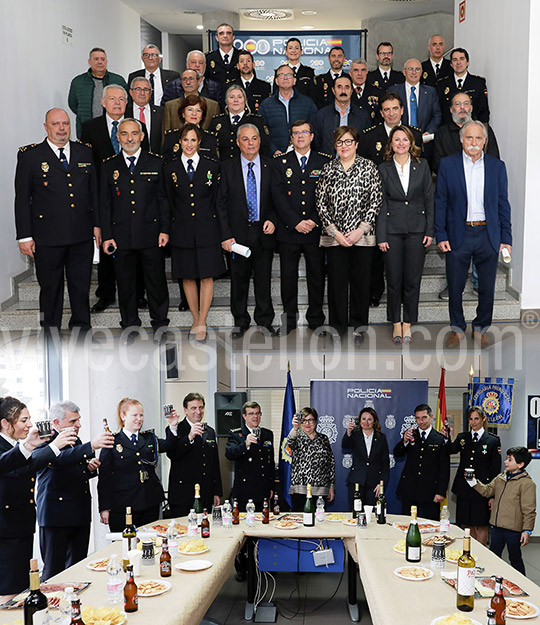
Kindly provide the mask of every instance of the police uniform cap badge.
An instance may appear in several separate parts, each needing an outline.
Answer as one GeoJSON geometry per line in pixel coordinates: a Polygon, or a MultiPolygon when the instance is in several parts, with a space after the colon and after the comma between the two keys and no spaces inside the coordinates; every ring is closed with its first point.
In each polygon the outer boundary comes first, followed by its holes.
{"type": "Polygon", "coordinates": [[[382,149],[382,144],[379,140],[379,142],[376,142],[375,147],[376,150],[379,151],[382,149]]]}
{"type": "Polygon", "coordinates": [[[462,439],[460,440],[460,444],[463,448],[464,447],[466,443],[464,439],[462,439]]]}
{"type": "Polygon", "coordinates": [[[176,153],[180,148],[180,147],[179,143],[175,143],[177,144],[174,144],[173,148],[173,152],[176,153]]]}
{"type": "Polygon", "coordinates": [[[43,172],[47,173],[49,170],[49,164],[46,162],[42,162],[41,164],[41,168],[43,172]]]}
{"type": "Polygon", "coordinates": [[[212,60],[210,64],[211,66],[211,68],[215,68],[215,64],[216,65],[214,60],[212,60]]]}
{"type": "Polygon", "coordinates": [[[424,72],[423,75],[423,79],[426,79],[428,77],[428,73],[426,72],[424,72]]]}
{"type": "Polygon", "coordinates": [[[123,446],[121,444],[117,444],[116,447],[116,449],[118,453],[122,453],[123,449],[123,446]]]}
{"type": "Polygon", "coordinates": [[[119,176],[120,175],[118,170],[114,170],[113,174],[113,178],[115,181],[118,180],[119,176]]]}
{"type": "Polygon", "coordinates": [[[218,131],[222,128],[222,124],[220,123],[219,122],[216,126],[216,131],[218,131]]]}
{"type": "Polygon", "coordinates": [[[174,183],[177,183],[177,174],[174,172],[172,172],[171,177],[174,183]]]}
{"type": "Polygon", "coordinates": [[[293,172],[291,168],[287,168],[285,174],[289,179],[293,174],[293,172]]]}
{"type": "Polygon", "coordinates": [[[447,86],[444,91],[444,94],[447,95],[450,91],[450,87],[447,86]]]}

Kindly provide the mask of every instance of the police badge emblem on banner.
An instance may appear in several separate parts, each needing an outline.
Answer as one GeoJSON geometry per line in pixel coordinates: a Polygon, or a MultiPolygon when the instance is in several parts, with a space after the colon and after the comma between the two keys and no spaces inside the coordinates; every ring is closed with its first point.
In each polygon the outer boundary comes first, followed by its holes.
{"type": "Polygon", "coordinates": [[[483,380],[477,377],[473,378],[470,400],[470,406],[480,406],[484,409],[487,419],[488,425],[503,428],[510,428],[513,408],[513,404],[514,378],[508,378],[506,382],[501,378],[486,378],[483,380]]]}

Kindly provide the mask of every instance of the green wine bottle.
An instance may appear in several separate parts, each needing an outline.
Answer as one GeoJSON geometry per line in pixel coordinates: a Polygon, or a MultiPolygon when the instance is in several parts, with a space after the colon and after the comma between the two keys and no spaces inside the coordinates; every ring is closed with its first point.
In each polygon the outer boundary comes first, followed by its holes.
{"type": "Polygon", "coordinates": [[[457,609],[468,612],[474,610],[475,578],[475,559],[470,553],[471,544],[470,531],[467,527],[463,541],[463,552],[458,560],[457,569],[457,580],[456,584],[457,596],[457,609]]]}
{"type": "Polygon", "coordinates": [[[126,526],[122,533],[122,542],[123,564],[124,572],[130,563],[128,552],[136,547],[136,529],[132,521],[132,514],[131,507],[126,507],[126,526]]]}
{"type": "Polygon", "coordinates": [[[195,497],[194,502],[192,507],[197,515],[197,524],[200,529],[203,517],[203,505],[201,501],[200,492],[200,486],[197,482],[195,485],[195,497]]]}
{"type": "Polygon", "coordinates": [[[309,527],[313,527],[315,524],[315,504],[312,497],[312,489],[311,484],[307,484],[307,492],[306,501],[304,506],[303,517],[303,522],[304,526],[309,527]]]}
{"type": "Polygon", "coordinates": [[[386,498],[384,494],[384,483],[382,479],[380,482],[379,495],[376,502],[376,506],[377,524],[386,524],[386,498]]]}
{"type": "Polygon", "coordinates": [[[421,561],[421,537],[417,520],[417,506],[411,506],[411,519],[406,538],[406,549],[405,554],[407,562],[412,562],[416,563],[421,561]]]}

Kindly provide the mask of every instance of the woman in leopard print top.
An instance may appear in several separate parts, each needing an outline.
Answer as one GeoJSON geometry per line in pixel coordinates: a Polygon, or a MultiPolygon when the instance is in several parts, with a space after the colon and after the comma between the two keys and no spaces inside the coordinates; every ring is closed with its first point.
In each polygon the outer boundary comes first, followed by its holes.
{"type": "Polygon", "coordinates": [[[373,251],[375,244],[375,222],[382,205],[382,184],[377,168],[373,162],[358,156],[356,152],[359,140],[358,132],[354,127],[342,126],[334,132],[334,144],[338,157],[324,166],[316,190],[317,208],[322,224],[321,246],[327,247],[328,271],[328,292],[329,324],[342,334],[346,333],[349,326],[355,328],[354,334],[357,342],[361,342],[369,320],[369,284],[373,251]],[[350,312],[349,307],[349,289],[350,293],[350,312]]]}
{"type": "Polygon", "coordinates": [[[290,486],[289,491],[291,498],[293,511],[299,512],[303,511],[307,490],[307,484],[311,484],[313,497],[323,496],[329,501],[333,501],[335,485],[335,461],[328,437],[324,434],[316,431],[318,415],[316,409],[305,407],[299,414],[303,416],[302,424],[297,414],[293,418],[293,427],[290,432],[287,440],[292,456],[290,486]]]}

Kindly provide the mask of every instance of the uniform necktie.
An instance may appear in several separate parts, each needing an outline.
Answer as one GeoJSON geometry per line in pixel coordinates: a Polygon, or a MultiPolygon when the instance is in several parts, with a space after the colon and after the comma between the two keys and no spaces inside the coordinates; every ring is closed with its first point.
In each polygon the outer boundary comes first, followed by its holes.
{"type": "Polygon", "coordinates": [[[64,148],[60,147],[59,149],[58,147],[59,153],[59,159],[65,169],[68,170],[69,167],[68,162],[66,156],[64,152],[64,148]]]}
{"type": "Polygon", "coordinates": [[[193,159],[188,159],[187,162],[188,166],[187,169],[187,173],[190,179],[191,180],[192,180],[195,172],[195,170],[193,166],[193,159]]]}
{"type": "Polygon", "coordinates": [[[240,116],[238,115],[233,115],[233,121],[234,125],[236,125],[238,124],[240,120],[240,116]]]}
{"type": "Polygon", "coordinates": [[[438,79],[440,70],[440,65],[438,62],[435,67],[435,72],[437,80],[438,79]]]}
{"type": "Polygon", "coordinates": [[[301,156],[301,165],[302,173],[306,172],[305,171],[307,161],[307,157],[305,156],[301,156]]]}
{"type": "Polygon", "coordinates": [[[410,103],[410,124],[413,126],[417,126],[417,101],[415,93],[416,89],[416,86],[411,86],[410,103]]]}
{"type": "Polygon", "coordinates": [[[246,91],[248,89],[250,85],[250,81],[246,81],[245,83],[245,87],[246,91]]]}
{"type": "Polygon", "coordinates": [[[360,97],[361,99],[363,90],[361,86],[356,86],[358,87],[355,87],[356,92],[358,96],[359,97],[360,97]]]}
{"type": "Polygon", "coordinates": [[[131,436],[131,442],[134,444],[138,443],[137,442],[137,438],[136,434],[132,433],[131,436]]]}
{"type": "Polygon", "coordinates": [[[463,79],[459,78],[457,82],[458,84],[458,89],[461,90],[462,88],[463,79]]]}
{"type": "Polygon", "coordinates": [[[386,84],[388,83],[388,72],[384,72],[383,82],[386,84]]]}
{"type": "Polygon", "coordinates": [[[149,76],[149,80],[151,88],[152,89],[150,102],[153,106],[154,104],[154,88],[155,84],[154,79],[154,75],[152,72],[149,76]]]}
{"type": "Polygon", "coordinates": [[[119,154],[120,150],[120,146],[119,141],[117,135],[118,125],[119,121],[113,121],[112,124],[111,137],[111,141],[115,154],[119,154]]]}
{"type": "Polygon", "coordinates": [[[248,215],[248,221],[253,222],[257,220],[257,191],[255,174],[253,170],[254,163],[249,161],[248,165],[247,184],[247,193],[248,215]]]}
{"type": "Polygon", "coordinates": [[[296,67],[291,67],[291,68],[293,71],[295,78],[297,73],[296,67]]]}
{"type": "Polygon", "coordinates": [[[426,433],[427,432],[423,431],[422,430],[421,435],[422,442],[425,442],[426,438],[426,433]]]}
{"type": "MultiPolygon", "coordinates": [[[[132,156],[131,156],[127,158],[130,162],[129,169],[130,173],[133,173],[135,168],[135,163],[136,157],[132,156]]],[[[132,436],[134,436],[133,434],[132,436]]]]}
{"type": "Polygon", "coordinates": [[[229,55],[227,54],[225,54],[223,60],[224,60],[224,64],[227,65],[229,64],[229,55]]]}
{"type": "Polygon", "coordinates": [[[478,442],[478,433],[476,432],[474,432],[473,437],[473,441],[474,443],[478,442]]]}
{"type": "Polygon", "coordinates": [[[146,124],[146,122],[144,110],[145,107],[139,107],[139,119],[142,123],[146,124]]]}

